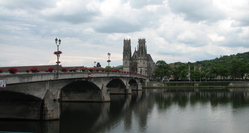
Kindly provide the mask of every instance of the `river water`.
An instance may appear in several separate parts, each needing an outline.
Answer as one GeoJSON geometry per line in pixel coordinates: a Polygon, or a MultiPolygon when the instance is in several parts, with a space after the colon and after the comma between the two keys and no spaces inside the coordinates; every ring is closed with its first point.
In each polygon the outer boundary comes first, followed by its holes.
{"type": "Polygon", "coordinates": [[[42,122],[38,121],[26,121],[0,120],[0,133],[11,132],[26,132],[49,133],[167,133],[245,133],[249,133],[249,93],[237,92],[238,93],[230,92],[168,92],[162,89],[155,90],[146,90],[135,92],[128,96],[122,95],[111,95],[111,102],[103,103],[62,102],[61,106],[61,119],[59,120],[42,122]]]}

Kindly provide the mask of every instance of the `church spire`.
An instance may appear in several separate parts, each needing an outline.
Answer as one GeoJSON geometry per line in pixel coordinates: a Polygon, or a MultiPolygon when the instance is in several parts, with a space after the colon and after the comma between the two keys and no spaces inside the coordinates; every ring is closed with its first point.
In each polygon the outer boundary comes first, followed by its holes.
{"type": "Polygon", "coordinates": [[[146,42],[145,39],[139,39],[138,42],[138,52],[140,56],[146,56],[147,54],[146,42]]]}
{"type": "Polygon", "coordinates": [[[124,40],[123,44],[124,42],[123,48],[123,59],[130,59],[131,57],[131,43],[130,39],[124,39],[124,40]]]}
{"type": "Polygon", "coordinates": [[[123,44],[124,42],[123,49],[123,70],[126,71],[130,71],[130,67],[131,57],[131,40],[129,39],[124,39],[123,44]]]}

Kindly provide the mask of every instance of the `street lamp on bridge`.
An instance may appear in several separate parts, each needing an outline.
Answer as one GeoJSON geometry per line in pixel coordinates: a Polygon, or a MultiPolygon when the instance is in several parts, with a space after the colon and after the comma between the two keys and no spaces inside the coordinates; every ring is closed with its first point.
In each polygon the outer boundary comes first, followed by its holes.
{"type": "Polygon", "coordinates": [[[111,59],[110,61],[110,59],[111,53],[107,53],[108,57],[107,63],[108,61],[108,66],[110,66],[111,59]]]}
{"type": "Polygon", "coordinates": [[[59,60],[60,54],[63,54],[61,53],[63,52],[59,51],[59,47],[61,43],[61,40],[56,38],[55,41],[55,43],[57,47],[57,51],[54,52],[54,53],[57,57],[57,62],[56,60],[57,67],[57,69],[56,78],[60,77],[59,76],[59,67],[60,61],[59,60]]]}

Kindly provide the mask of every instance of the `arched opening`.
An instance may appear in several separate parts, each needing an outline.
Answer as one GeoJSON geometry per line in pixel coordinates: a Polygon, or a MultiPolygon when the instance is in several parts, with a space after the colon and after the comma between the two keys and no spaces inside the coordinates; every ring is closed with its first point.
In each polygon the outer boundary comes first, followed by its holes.
{"type": "Polygon", "coordinates": [[[88,81],[76,81],[67,85],[61,89],[61,101],[92,101],[92,102],[96,101],[100,101],[102,100],[102,96],[100,88],[93,83],[88,81]]]}
{"type": "Polygon", "coordinates": [[[105,86],[110,90],[110,94],[125,94],[126,92],[126,87],[122,80],[118,79],[113,79],[105,86]]]}
{"type": "Polygon", "coordinates": [[[42,116],[43,100],[37,97],[31,95],[18,92],[6,91],[0,91],[0,108],[1,106],[0,113],[0,119],[40,119],[42,116]]]}
{"type": "Polygon", "coordinates": [[[140,82],[142,86],[146,86],[146,84],[145,80],[141,79],[140,79],[139,83],[140,82]]]}
{"type": "Polygon", "coordinates": [[[4,90],[6,91],[0,91],[0,101],[6,100],[11,101],[37,101],[41,100],[40,98],[27,94],[22,93],[20,92],[16,92],[10,91],[4,90]]]}
{"type": "Polygon", "coordinates": [[[131,90],[134,90],[132,91],[137,90],[138,90],[138,85],[135,79],[131,79],[129,82],[129,83],[131,90]]]}

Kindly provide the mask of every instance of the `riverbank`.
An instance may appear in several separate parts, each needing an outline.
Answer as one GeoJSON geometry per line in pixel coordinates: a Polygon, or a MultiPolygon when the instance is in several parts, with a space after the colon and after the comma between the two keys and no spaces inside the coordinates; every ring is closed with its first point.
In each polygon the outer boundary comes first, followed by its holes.
{"type": "Polygon", "coordinates": [[[234,91],[232,92],[237,91],[249,92],[249,83],[248,81],[242,82],[224,81],[226,82],[219,81],[221,82],[174,82],[170,83],[170,82],[165,83],[157,82],[150,82],[147,87],[143,87],[143,89],[163,89],[167,91],[234,91]]]}

